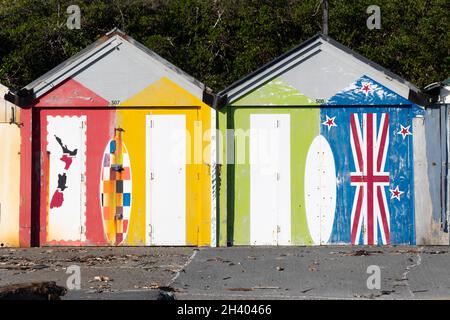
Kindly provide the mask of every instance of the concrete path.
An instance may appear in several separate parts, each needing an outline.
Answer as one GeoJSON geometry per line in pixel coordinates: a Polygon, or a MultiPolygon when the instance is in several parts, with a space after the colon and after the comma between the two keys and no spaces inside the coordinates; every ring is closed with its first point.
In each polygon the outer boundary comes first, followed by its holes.
{"type": "Polygon", "coordinates": [[[241,247],[204,249],[199,251],[171,285],[176,289],[176,299],[389,299],[450,299],[450,257],[448,247],[361,247],[355,248],[354,247],[294,247],[262,248],[241,247]],[[368,290],[367,279],[372,275],[367,273],[367,269],[371,264],[380,267],[381,283],[380,289],[368,290]]]}
{"type": "Polygon", "coordinates": [[[149,299],[153,300],[160,297],[160,287],[164,287],[183,267],[189,259],[193,252],[192,248],[127,247],[111,248],[64,248],[58,248],[0,249],[0,287],[12,284],[49,281],[55,281],[57,285],[67,287],[67,280],[70,275],[66,273],[68,266],[79,266],[80,270],[81,290],[69,290],[63,299],[149,299]]]}
{"type": "Polygon", "coordinates": [[[21,283],[55,281],[58,285],[66,287],[69,275],[65,272],[70,265],[80,266],[81,290],[69,290],[63,299],[153,299],[167,298],[167,293],[174,294],[176,299],[380,299],[450,299],[450,255],[448,247],[333,247],[262,247],[200,248],[130,248],[62,248],[0,249],[0,286],[21,283]],[[380,289],[368,290],[367,280],[371,275],[366,272],[369,266],[380,267],[380,289]]]}

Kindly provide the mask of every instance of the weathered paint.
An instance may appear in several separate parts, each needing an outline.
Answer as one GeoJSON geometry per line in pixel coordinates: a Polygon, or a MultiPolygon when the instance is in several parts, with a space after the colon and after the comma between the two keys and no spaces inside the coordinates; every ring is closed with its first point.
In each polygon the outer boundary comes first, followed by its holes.
{"type": "MultiPolygon", "coordinates": [[[[146,180],[146,117],[153,115],[183,115],[186,120],[186,126],[172,129],[183,130],[186,135],[186,204],[186,245],[210,245],[214,238],[211,233],[212,208],[211,203],[212,192],[211,159],[216,156],[210,148],[211,138],[210,130],[214,128],[211,107],[203,102],[202,98],[205,87],[166,61],[122,33],[117,31],[112,33],[80,55],[70,59],[62,68],[57,68],[28,86],[37,95],[32,107],[24,110],[24,126],[22,130],[22,150],[29,157],[20,164],[24,171],[21,193],[31,195],[22,197],[21,216],[24,222],[21,226],[21,245],[125,245],[148,245],[148,206],[145,199],[149,186],[146,180]],[[57,132],[62,136],[60,144],[54,137],[55,131],[47,121],[57,119],[82,119],[83,129],[57,132]],[[81,151],[85,167],[73,174],[79,178],[79,183],[68,179],[81,151]],[[72,191],[74,201],[79,198],[81,205],[62,208],[61,199],[69,205],[72,191]],[[67,184],[55,194],[58,189],[58,174],[65,174],[67,184]],[[70,217],[80,216],[81,225],[64,223],[70,217]],[[83,133],[82,146],[74,142],[79,132],[83,133]],[[54,217],[58,217],[61,223],[54,224],[54,217]],[[32,185],[31,179],[39,182],[32,185]],[[51,213],[56,208],[58,212],[51,213]]],[[[165,190],[163,201],[177,201],[165,190]]]]}
{"type": "Polygon", "coordinates": [[[321,122],[325,122],[327,117],[335,119],[336,127],[322,128],[322,133],[330,144],[336,164],[337,188],[337,203],[331,243],[400,244],[414,244],[413,219],[413,183],[411,175],[412,169],[412,137],[398,134],[402,125],[406,127],[411,126],[410,113],[410,107],[383,107],[379,105],[375,108],[354,107],[338,108],[321,108],[321,122]],[[363,182],[361,188],[352,183],[353,172],[362,172],[363,181],[370,181],[371,171],[375,176],[386,177],[386,182],[374,184],[373,188],[379,188],[371,199],[368,194],[363,193],[361,213],[367,212],[367,217],[363,216],[362,226],[358,228],[361,233],[355,240],[351,238],[353,221],[353,214],[359,212],[353,206],[357,205],[357,192],[369,192],[365,189],[371,187],[369,183],[363,182]],[[358,167],[358,158],[353,150],[351,141],[358,142],[353,140],[350,119],[357,115],[355,126],[360,129],[360,139],[363,168],[358,167]],[[382,137],[384,127],[386,131],[385,155],[381,151],[382,137]],[[399,199],[392,198],[391,193],[398,186],[402,193],[399,199]],[[373,142],[370,133],[363,129],[369,127],[370,116],[373,120],[372,128],[373,142]],[[367,230],[371,222],[374,229],[372,242],[368,237],[372,234],[367,230]],[[371,214],[369,210],[374,210],[373,222],[369,221],[371,214]],[[377,215],[378,210],[385,210],[385,215],[380,211],[377,215]],[[381,222],[386,215],[386,223],[381,222]],[[368,152],[374,152],[371,157],[368,152]],[[385,226],[388,230],[381,230],[385,226]],[[383,120],[387,123],[382,126],[383,120]]]}
{"type": "Polygon", "coordinates": [[[448,245],[449,241],[448,225],[449,217],[449,181],[448,156],[450,131],[449,126],[448,106],[449,88],[449,78],[439,83],[432,84],[425,89],[427,93],[434,97],[435,102],[427,106],[426,112],[422,114],[420,118],[413,119],[414,130],[418,132],[414,136],[414,165],[416,193],[415,199],[416,213],[415,219],[417,243],[423,245],[448,245]]]}
{"type": "Polygon", "coordinates": [[[0,159],[0,175],[1,179],[0,186],[0,246],[14,247],[19,245],[19,223],[20,167],[20,130],[18,125],[9,122],[12,116],[11,112],[11,108],[16,108],[11,104],[3,100],[3,97],[8,89],[0,84],[0,111],[1,115],[0,124],[0,146],[1,150],[0,159]]]}
{"type": "MultiPolygon", "coordinates": [[[[377,66],[324,37],[320,36],[308,41],[305,45],[274,61],[220,93],[218,101],[227,101],[219,113],[219,129],[227,141],[220,143],[223,164],[220,168],[219,231],[220,243],[240,245],[251,244],[249,228],[252,224],[249,203],[251,188],[249,176],[253,166],[248,161],[248,132],[250,117],[260,114],[272,114],[274,120],[281,114],[290,114],[290,150],[283,155],[290,158],[290,174],[291,194],[290,199],[292,244],[415,244],[413,144],[412,118],[424,111],[408,99],[412,86],[398,77],[390,79],[377,66]],[[326,163],[312,163],[316,157],[318,161],[326,158],[326,163]],[[320,181],[330,181],[331,185],[321,186],[320,181]]],[[[257,221],[263,226],[266,221],[257,221]]]]}
{"type": "Polygon", "coordinates": [[[447,245],[449,241],[449,236],[447,226],[448,222],[447,195],[448,190],[446,184],[448,174],[445,163],[449,161],[447,159],[448,124],[445,123],[448,121],[447,111],[445,105],[437,105],[427,109],[424,116],[413,120],[414,134],[414,176],[416,188],[415,197],[416,216],[415,219],[417,244],[422,245],[447,245]]]}
{"type": "Polygon", "coordinates": [[[362,104],[371,105],[411,105],[411,102],[395,93],[391,90],[365,75],[352,82],[346,87],[326,100],[326,105],[358,105],[362,104]]]}

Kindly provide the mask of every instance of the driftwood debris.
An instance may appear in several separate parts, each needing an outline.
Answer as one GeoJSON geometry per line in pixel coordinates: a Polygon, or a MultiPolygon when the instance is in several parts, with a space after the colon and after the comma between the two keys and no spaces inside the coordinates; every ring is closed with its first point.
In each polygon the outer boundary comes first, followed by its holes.
{"type": "Polygon", "coordinates": [[[67,290],[66,288],[57,285],[52,281],[50,282],[40,282],[28,283],[16,284],[0,287],[0,300],[60,300],[60,297],[66,294],[67,290]]]}

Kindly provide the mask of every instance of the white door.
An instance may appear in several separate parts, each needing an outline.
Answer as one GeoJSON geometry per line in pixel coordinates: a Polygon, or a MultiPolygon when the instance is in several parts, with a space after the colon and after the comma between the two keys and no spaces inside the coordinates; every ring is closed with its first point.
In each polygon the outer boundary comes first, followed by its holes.
{"type": "Polygon", "coordinates": [[[290,160],[290,116],[286,114],[252,114],[250,118],[250,239],[251,245],[290,245],[291,239],[290,160]]]}
{"type": "Polygon", "coordinates": [[[147,237],[146,244],[151,245],[186,245],[186,120],[185,115],[147,115],[146,120],[146,199],[147,237]]]}
{"type": "Polygon", "coordinates": [[[86,145],[86,117],[66,116],[47,116],[47,151],[49,166],[49,196],[47,224],[47,242],[52,243],[61,241],[78,243],[80,241],[85,241],[86,197],[86,163],[85,159],[86,145]]]}

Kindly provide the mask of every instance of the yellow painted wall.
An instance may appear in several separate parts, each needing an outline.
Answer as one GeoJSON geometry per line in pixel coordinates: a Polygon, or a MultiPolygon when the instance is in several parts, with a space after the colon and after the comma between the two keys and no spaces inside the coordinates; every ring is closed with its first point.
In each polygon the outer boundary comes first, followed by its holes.
{"type": "MultiPolygon", "coordinates": [[[[14,124],[4,123],[0,123],[0,214],[0,245],[7,246],[19,246],[19,218],[20,176],[20,130],[18,126],[14,124]]],[[[9,111],[12,105],[3,100],[5,88],[0,88],[0,112],[5,112],[5,107],[9,111]]]]}
{"type": "Polygon", "coordinates": [[[157,115],[168,114],[186,114],[186,124],[189,134],[187,136],[186,199],[187,245],[209,246],[211,242],[211,178],[209,145],[210,141],[208,133],[211,127],[211,109],[199,99],[165,77],[149,86],[139,93],[122,103],[118,108],[116,125],[124,129],[124,142],[128,149],[132,171],[132,204],[130,224],[127,239],[125,245],[145,245],[146,193],[145,169],[146,161],[146,115],[153,114],[157,115]]]}

